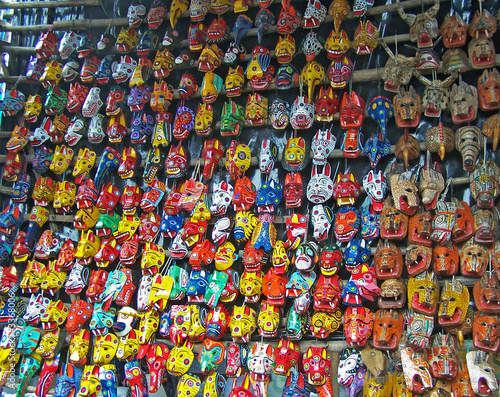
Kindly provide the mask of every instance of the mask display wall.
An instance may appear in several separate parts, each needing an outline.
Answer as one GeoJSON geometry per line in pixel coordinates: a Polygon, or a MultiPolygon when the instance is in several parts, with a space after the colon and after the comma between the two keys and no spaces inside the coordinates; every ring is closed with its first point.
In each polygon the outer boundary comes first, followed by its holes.
{"type": "Polygon", "coordinates": [[[492,396],[498,394],[500,303],[500,161],[496,153],[500,139],[500,93],[498,11],[495,2],[397,1],[392,5],[372,0],[151,0],[124,0],[113,9],[94,1],[71,9],[52,1],[35,19],[21,3],[11,3],[14,12],[4,14],[3,72],[0,78],[0,168],[0,385],[7,394],[25,395],[36,384],[36,395],[77,396],[116,396],[123,392],[138,397],[164,390],[168,396],[301,397],[314,393],[322,397],[345,396],[492,396]],[[10,391],[9,369],[15,367],[19,380],[10,391]]]}

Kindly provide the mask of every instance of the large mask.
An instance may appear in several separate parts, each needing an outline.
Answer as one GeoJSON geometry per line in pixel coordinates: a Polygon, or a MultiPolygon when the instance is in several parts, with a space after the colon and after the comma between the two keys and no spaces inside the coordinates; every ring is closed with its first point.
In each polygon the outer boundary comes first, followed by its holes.
{"type": "Polygon", "coordinates": [[[442,291],[440,298],[440,303],[438,313],[438,320],[440,325],[445,326],[461,324],[465,319],[469,301],[469,293],[467,288],[457,280],[453,280],[452,282],[446,281],[444,289],[442,291]]]}
{"type": "Polygon", "coordinates": [[[413,310],[423,314],[432,315],[436,313],[439,295],[439,286],[436,274],[427,271],[409,279],[408,284],[408,297],[409,307],[413,310]]]}
{"type": "Polygon", "coordinates": [[[402,275],[403,267],[403,257],[400,249],[392,242],[386,240],[384,241],[379,241],[374,258],[374,265],[378,279],[384,280],[394,278],[398,278],[402,275]]]}
{"type": "Polygon", "coordinates": [[[466,44],[467,38],[467,26],[461,17],[459,13],[455,13],[452,15],[447,14],[444,19],[441,25],[440,31],[443,38],[443,45],[447,48],[454,48],[461,47],[466,44]]]}
{"type": "Polygon", "coordinates": [[[498,316],[486,313],[477,312],[473,324],[473,339],[474,347],[481,350],[489,352],[497,352],[500,345],[499,329],[500,327],[500,319],[498,316]]]}
{"type": "Polygon", "coordinates": [[[291,368],[295,366],[298,362],[300,357],[300,345],[282,337],[274,349],[275,365],[274,369],[274,373],[281,375],[286,376],[290,375],[291,368]]]}
{"type": "Polygon", "coordinates": [[[401,350],[401,360],[403,367],[403,372],[407,390],[413,393],[422,393],[432,388],[433,384],[433,380],[431,374],[431,370],[426,360],[420,352],[414,351],[411,347],[406,347],[401,350]]]}
{"type": "Polygon", "coordinates": [[[467,172],[472,172],[476,164],[478,156],[483,146],[483,141],[480,129],[475,126],[465,126],[459,128],[455,133],[455,145],[461,154],[463,162],[463,169],[467,172]]]}
{"type": "Polygon", "coordinates": [[[487,353],[482,351],[471,351],[466,354],[466,360],[471,384],[474,394],[481,396],[489,396],[498,391],[498,382],[494,374],[495,372],[489,363],[487,353]]]}
{"type": "Polygon", "coordinates": [[[338,211],[334,221],[334,231],[336,239],[341,243],[350,241],[356,234],[360,228],[361,220],[359,212],[355,207],[348,205],[339,208],[339,211],[338,211]]]}
{"type": "Polygon", "coordinates": [[[408,319],[406,329],[406,334],[408,345],[419,349],[426,348],[430,346],[430,340],[434,327],[434,317],[426,315],[409,310],[408,313],[408,319]]]}
{"type": "Polygon", "coordinates": [[[460,256],[461,271],[463,276],[470,277],[478,277],[482,276],[487,267],[490,262],[490,254],[487,248],[483,245],[479,244],[472,239],[471,239],[462,246],[460,256]]]}
{"type": "Polygon", "coordinates": [[[251,308],[247,306],[234,306],[232,315],[229,323],[229,327],[231,331],[231,335],[234,342],[243,343],[247,343],[252,335],[256,329],[256,321],[257,315],[255,311],[251,308]]]}
{"type": "Polygon", "coordinates": [[[475,120],[477,114],[478,102],[477,91],[476,87],[469,85],[462,80],[459,85],[455,84],[452,87],[450,97],[450,109],[453,122],[456,124],[466,123],[475,120]]]}
{"type": "Polygon", "coordinates": [[[370,370],[366,371],[363,388],[363,397],[390,397],[392,393],[393,383],[393,377],[391,373],[387,372],[384,376],[376,377],[369,371],[370,370]]]}
{"type": "Polygon", "coordinates": [[[225,347],[222,342],[214,341],[210,339],[205,339],[202,344],[200,351],[198,355],[198,360],[200,363],[201,372],[204,374],[210,374],[214,372],[217,368],[220,363],[224,360],[225,354],[225,347]]]}
{"type": "Polygon", "coordinates": [[[429,362],[433,377],[443,379],[453,379],[457,374],[458,367],[457,365],[458,349],[456,340],[452,335],[446,334],[437,334],[432,337],[430,360],[429,362]]]}
{"type": "Polygon", "coordinates": [[[437,275],[442,276],[451,276],[456,274],[458,270],[459,264],[459,253],[457,248],[454,244],[450,242],[446,242],[445,244],[434,247],[432,251],[432,260],[433,268],[437,275]]]}
{"type": "Polygon", "coordinates": [[[356,349],[352,348],[345,348],[347,349],[342,349],[339,355],[339,361],[337,375],[337,380],[340,385],[347,386],[351,385],[355,379],[357,373],[363,366],[361,355],[356,349]]]}
{"type": "Polygon", "coordinates": [[[439,10],[439,1],[436,0],[434,6],[432,7],[424,13],[418,14],[407,14],[398,2],[398,12],[401,18],[405,22],[410,26],[410,40],[417,43],[418,48],[433,47],[433,39],[438,38],[438,23],[436,19],[436,15],[439,10]]]}
{"type": "Polygon", "coordinates": [[[331,357],[326,348],[327,347],[322,347],[310,346],[303,355],[303,366],[306,373],[308,382],[315,386],[322,386],[330,379],[331,363],[331,357]]]}

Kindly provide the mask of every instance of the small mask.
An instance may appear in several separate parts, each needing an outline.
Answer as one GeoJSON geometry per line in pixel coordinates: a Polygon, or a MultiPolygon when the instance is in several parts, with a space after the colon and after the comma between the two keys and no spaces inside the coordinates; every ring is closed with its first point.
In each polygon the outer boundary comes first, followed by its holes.
{"type": "Polygon", "coordinates": [[[476,165],[477,159],[483,145],[483,140],[481,137],[479,128],[474,126],[465,126],[459,128],[455,133],[455,145],[462,155],[463,165],[464,172],[473,172],[474,166],[476,165]]]}
{"type": "Polygon", "coordinates": [[[303,186],[302,179],[300,174],[295,172],[291,172],[286,174],[285,181],[285,185],[284,194],[285,204],[287,208],[295,208],[300,207],[302,203],[303,191],[303,186]]]}
{"type": "Polygon", "coordinates": [[[353,45],[358,55],[367,55],[371,54],[378,45],[379,31],[377,27],[373,25],[370,21],[362,22],[360,20],[360,23],[355,31],[353,45]]]}
{"type": "Polygon", "coordinates": [[[351,78],[354,68],[354,64],[350,59],[345,56],[338,60],[336,59],[332,61],[327,71],[328,78],[333,89],[342,89],[346,87],[351,78]]]}
{"type": "Polygon", "coordinates": [[[243,86],[244,84],[245,78],[242,66],[238,66],[234,68],[230,67],[227,75],[225,81],[226,95],[229,97],[236,97],[241,95],[243,86]]]}
{"type": "Polygon", "coordinates": [[[245,121],[245,109],[241,106],[232,101],[230,102],[225,102],[223,108],[221,119],[221,136],[239,136],[242,128],[245,121]]]}

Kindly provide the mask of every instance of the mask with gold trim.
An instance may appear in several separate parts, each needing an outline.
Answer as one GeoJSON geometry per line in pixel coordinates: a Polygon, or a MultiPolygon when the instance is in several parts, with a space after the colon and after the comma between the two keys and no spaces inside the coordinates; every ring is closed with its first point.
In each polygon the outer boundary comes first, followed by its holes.
{"type": "Polygon", "coordinates": [[[239,65],[234,68],[230,67],[227,75],[225,80],[225,84],[226,92],[228,97],[232,97],[241,96],[242,90],[244,84],[245,78],[242,66],[239,65]]]}
{"type": "Polygon", "coordinates": [[[291,62],[296,51],[295,39],[291,36],[280,36],[276,45],[275,50],[275,54],[279,63],[287,63],[291,62]]]}
{"type": "Polygon", "coordinates": [[[461,324],[465,320],[469,303],[469,293],[467,288],[457,280],[450,281],[452,282],[446,281],[444,288],[441,293],[438,314],[438,320],[440,325],[444,326],[457,325],[461,324]]]}
{"type": "Polygon", "coordinates": [[[90,334],[88,330],[81,329],[78,333],[73,335],[70,341],[69,348],[69,362],[76,365],[85,365],[87,361],[87,357],[90,346],[90,334]]]}
{"type": "Polygon", "coordinates": [[[251,308],[247,306],[234,306],[232,315],[229,323],[229,327],[231,331],[231,335],[234,342],[241,343],[247,343],[252,335],[256,329],[256,320],[257,316],[255,311],[251,308]]]}
{"type": "Polygon", "coordinates": [[[42,84],[46,90],[50,87],[56,86],[62,78],[62,71],[63,65],[55,60],[47,62],[43,73],[39,80],[42,84]]]}

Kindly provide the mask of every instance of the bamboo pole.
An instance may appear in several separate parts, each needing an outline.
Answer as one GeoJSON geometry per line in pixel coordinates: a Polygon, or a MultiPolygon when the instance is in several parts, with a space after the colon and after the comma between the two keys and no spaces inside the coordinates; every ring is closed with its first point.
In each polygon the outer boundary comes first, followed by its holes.
{"type": "MultiPolygon", "coordinates": [[[[102,19],[94,20],[84,19],[80,21],[57,21],[52,24],[45,24],[26,26],[9,26],[6,24],[0,24],[0,31],[22,32],[27,31],[46,31],[52,28],[54,30],[85,30],[89,28],[96,27],[119,26],[126,26],[128,22],[127,18],[116,18],[114,19],[102,19]]],[[[385,12],[393,12],[397,11],[398,4],[390,4],[373,7],[367,11],[367,16],[375,16],[380,15],[385,12]]],[[[408,9],[434,3],[434,0],[408,0],[400,3],[403,9],[408,9]]],[[[276,32],[277,27],[274,25],[267,30],[267,34],[276,32]]],[[[329,16],[326,17],[322,24],[330,23],[334,20],[329,16]]],[[[351,11],[346,19],[351,19],[354,17],[351,11]]],[[[187,11],[181,17],[186,18],[190,15],[187,11]]],[[[256,35],[256,28],[251,30],[255,30],[254,33],[247,32],[251,35],[256,35]]],[[[441,0],[442,3],[450,0],[441,0]]]]}
{"type": "Polygon", "coordinates": [[[30,1],[22,2],[0,1],[0,9],[20,9],[57,8],[62,7],[97,6],[101,5],[99,0],[52,0],[50,1],[30,1]]]}

